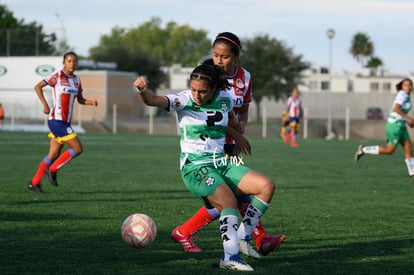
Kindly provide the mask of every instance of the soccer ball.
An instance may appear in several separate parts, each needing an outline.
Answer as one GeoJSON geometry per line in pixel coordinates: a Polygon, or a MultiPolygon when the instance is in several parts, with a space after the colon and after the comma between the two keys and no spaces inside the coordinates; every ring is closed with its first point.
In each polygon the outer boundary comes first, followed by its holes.
{"type": "Polygon", "coordinates": [[[133,214],[126,218],[123,223],[121,229],[121,235],[126,244],[131,247],[136,248],[143,248],[148,246],[155,240],[157,233],[157,228],[155,223],[150,217],[146,215],[141,213],[136,213],[138,214],[133,214]]]}

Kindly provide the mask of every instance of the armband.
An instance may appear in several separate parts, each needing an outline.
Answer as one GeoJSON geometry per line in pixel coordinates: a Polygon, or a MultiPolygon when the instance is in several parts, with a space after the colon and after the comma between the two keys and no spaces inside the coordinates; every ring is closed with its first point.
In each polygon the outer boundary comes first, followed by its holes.
{"type": "Polygon", "coordinates": [[[135,85],[136,90],[138,93],[142,93],[146,91],[146,88],[140,88],[136,86],[135,85]]]}

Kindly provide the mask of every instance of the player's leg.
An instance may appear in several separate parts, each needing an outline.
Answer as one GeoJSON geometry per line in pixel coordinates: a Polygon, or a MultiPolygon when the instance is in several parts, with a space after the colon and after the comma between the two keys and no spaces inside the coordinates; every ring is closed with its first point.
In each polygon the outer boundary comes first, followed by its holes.
{"type": "MultiPolygon", "coordinates": [[[[181,225],[173,229],[171,233],[171,237],[178,243],[181,244],[186,252],[202,252],[201,248],[197,247],[193,240],[193,234],[200,230],[216,219],[220,216],[220,212],[216,208],[203,206],[189,219],[181,225]]],[[[235,144],[225,144],[224,148],[226,153],[229,155],[233,155],[235,144]]]]}
{"type": "Polygon", "coordinates": [[[49,151],[47,157],[46,155],[40,163],[39,166],[28,187],[31,190],[40,193],[44,192],[43,191],[40,184],[43,177],[47,170],[53,162],[54,159],[58,156],[63,145],[59,143],[54,139],[50,139],[49,151]]]}
{"type": "Polygon", "coordinates": [[[186,252],[199,252],[203,251],[193,242],[193,234],[209,224],[220,216],[220,212],[215,208],[211,208],[209,209],[205,206],[203,206],[189,219],[181,225],[173,229],[171,233],[171,237],[178,243],[181,244],[186,252]]]}
{"type": "MultiPolygon", "coordinates": [[[[385,154],[386,155],[392,154],[395,150],[397,146],[403,138],[407,139],[405,135],[402,135],[400,127],[398,125],[387,123],[386,126],[386,138],[387,142],[385,146],[375,145],[366,146],[360,144],[355,153],[355,161],[359,161],[362,156],[366,154],[373,155],[385,154]]],[[[408,136],[408,131],[407,134],[408,136]]],[[[409,135],[408,138],[409,140],[409,135]]]]}
{"type": "Polygon", "coordinates": [[[289,120],[288,116],[284,113],[282,115],[281,125],[280,136],[283,140],[285,137],[286,133],[289,122],[289,120]]]}
{"type": "MultiPolygon", "coordinates": [[[[240,242],[240,251],[245,254],[256,258],[261,257],[249,245],[250,236],[259,223],[261,217],[266,211],[273,196],[274,188],[274,183],[268,178],[252,170],[249,170],[244,173],[242,178],[238,181],[236,193],[238,196],[244,194],[249,194],[253,195],[244,215],[238,231],[240,242]]],[[[241,166],[232,169],[242,170],[241,166]]]]}
{"type": "Polygon", "coordinates": [[[79,139],[76,135],[64,140],[66,141],[64,142],[70,146],[70,148],[64,151],[56,160],[50,167],[50,171],[52,172],[56,172],[65,165],[71,160],[82,153],[83,149],[79,139]]]}
{"type": "Polygon", "coordinates": [[[297,136],[299,132],[299,120],[295,120],[292,124],[293,132],[292,130],[291,142],[290,146],[293,147],[298,147],[298,145],[296,141],[297,136]]]}
{"type": "Polygon", "coordinates": [[[404,155],[405,161],[408,171],[409,176],[413,178],[414,178],[414,160],[412,150],[412,143],[408,132],[406,128],[405,127],[405,131],[403,131],[401,137],[401,141],[400,143],[404,149],[404,155]]]}
{"type": "Polygon", "coordinates": [[[252,267],[243,261],[240,257],[240,253],[238,232],[238,222],[237,203],[233,192],[228,185],[223,183],[215,189],[214,194],[208,196],[207,199],[209,203],[220,211],[219,228],[223,243],[224,255],[220,262],[220,268],[227,269],[232,269],[248,271],[253,271],[252,267]]]}
{"type": "MultiPolygon", "coordinates": [[[[274,236],[270,235],[266,235],[264,227],[260,220],[258,224],[251,234],[254,239],[256,243],[256,247],[262,255],[266,255],[278,248],[285,238],[284,235],[274,236]]],[[[214,216],[210,213],[205,213],[204,211],[200,211],[203,213],[198,214],[198,220],[195,214],[191,219],[195,219],[192,229],[191,230],[198,228],[204,227],[206,222],[208,223],[215,219],[214,217],[218,217],[218,214],[214,215],[214,216]],[[197,222],[197,224],[194,223],[197,222]]],[[[249,194],[248,196],[238,197],[238,210],[242,217],[244,216],[249,205],[251,201],[251,197],[249,194]]],[[[224,150],[229,156],[233,155],[233,151],[235,144],[225,144],[224,150]]],[[[287,118],[285,114],[285,127],[287,127],[289,123],[288,116],[287,118]]],[[[255,250],[250,252],[256,256],[255,250]]]]}
{"type": "Polygon", "coordinates": [[[64,151],[53,163],[48,170],[48,176],[50,181],[53,186],[58,186],[57,175],[58,170],[60,169],[68,163],[74,158],[80,154],[81,154],[83,150],[82,145],[75,132],[70,134],[56,139],[60,142],[68,144],[70,148],[64,151]]]}
{"type": "Polygon", "coordinates": [[[289,118],[289,122],[288,124],[286,133],[284,139],[285,144],[289,144],[287,143],[292,139],[292,135],[294,132],[294,124],[295,122],[293,117],[291,117],[289,118]]]}
{"type": "Polygon", "coordinates": [[[280,133],[280,138],[284,139],[286,132],[286,125],[285,127],[282,123],[281,129],[279,135],[280,133]]]}
{"type": "Polygon", "coordinates": [[[181,173],[182,179],[189,190],[197,197],[204,201],[205,205],[209,208],[216,208],[220,213],[219,224],[219,228],[223,244],[224,254],[220,262],[220,268],[226,269],[247,270],[252,271],[253,269],[240,258],[239,251],[239,246],[237,230],[238,217],[237,208],[237,201],[232,189],[227,185],[225,180],[222,175],[224,171],[223,167],[217,169],[213,166],[202,166],[189,163],[182,168],[181,173]]]}
{"type": "Polygon", "coordinates": [[[280,133],[279,133],[281,138],[284,139],[286,133],[287,121],[287,117],[286,112],[283,112],[281,118],[281,128],[280,133]]]}
{"type": "MultiPolygon", "coordinates": [[[[260,219],[258,225],[253,230],[251,234],[256,243],[256,247],[260,254],[267,255],[272,252],[279,248],[285,239],[285,237],[283,234],[281,235],[274,236],[266,233],[264,226],[260,219]]],[[[239,212],[243,218],[251,201],[251,196],[246,196],[238,199],[238,206],[239,212]]]]}

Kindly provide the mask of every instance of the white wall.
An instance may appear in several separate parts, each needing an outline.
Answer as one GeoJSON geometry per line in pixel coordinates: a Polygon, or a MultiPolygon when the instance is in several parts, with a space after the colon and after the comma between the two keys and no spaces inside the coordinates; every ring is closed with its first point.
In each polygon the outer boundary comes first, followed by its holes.
{"type": "MultiPolygon", "coordinates": [[[[46,76],[55,70],[63,68],[63,57],[53,57],[45,56],[43,57],[0,57],[0,101],[4,107],[6,116],[10,117],[13,114],[15,118],[45,118],[42,114],[42,106],[34,90],[34,86],[46,76]]],[[[45,95],[47,100],[51,103],[51,89],[45,88],[45,95]]]]}

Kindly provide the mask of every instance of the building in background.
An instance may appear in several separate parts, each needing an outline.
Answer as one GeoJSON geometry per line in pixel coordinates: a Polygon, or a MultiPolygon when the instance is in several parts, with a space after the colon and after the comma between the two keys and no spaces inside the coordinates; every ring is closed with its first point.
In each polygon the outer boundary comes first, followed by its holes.
{"type": "MultiPolygon", "coordinates": [[[[299,87],[307,118],[310,123],[310,128],[314,130],[309,136],[323,137],[325,125],[328,114],[328,92],[331,92],[331,103],[332,117],[335,129],[338,134],[342,134],[346,118],[351,120],[356,133],[360,132],[369,133],[369,127],[377,127],[366,138],[373,137],[382,138],[385,120],[370,121],[367,128],[367,110],[374,107],[381,109],[385,119],[388,115],[395,93],[395,84],[406,76],[372,76],[354,75],[346,73],[332,75],[331,91],[329,87],[329,75],[327,71],[321,69],[308,71],[299,87]]],[[[103,62],[81,61],[76,72],[81,78],[85,97],[98,98],[99,104],[97,108],[89,108],[76,104],[74,108],[73,124],[90,123],[103,125],[109,132],[115,122],[129,128],[132,132],[176,133],[176,127],[170,127],[175,121],[174,115],[167,115],[163,112],[163,122],[158,121],[153,125],[160,128],[164,122],[166,126],[161,130],[147,130],[151,127],[146,119],[157,115],[159,110],[153,110],[143,104],[138,98],[132,84],[137,75],[135,73],[116,71],[116,64],[103,62]]],[[[46,116],[42,112],[42,107],[34,90],[34,85],[44,77],[62,66],[62,57],[0,57],[0,99],[7,115],[17,120],[45,120],[46,116]]],[[[167,76],[168,82],[158,89],[157,93],[161,95],[174,91],[180,91],[188,88],[189,82],[188,78],[193,68],[186,68],[179,65],[161,68],[167,76]]],[[[277,102],[271,99],[261,101],[261,108],[272,127],[278,123],[285,107],[285,101],[277,102]]],[[[250,108],[250,121],[258,120],[256,113],[257,108],[256,103],[252,102],[250,108]]],[[[46,94],[47,99],[51,101],[51,94],[46,94]]],[[[277,128],[273,132],[278,133],[277,128]]]]}
{"type": "MultiPolygon", "coordinates": [[[[116,65],[112,63],[100,63],[80,61],[79,68],[76,72],[81,78],[85,96],[87,98],[97,98],[99,105],[95,108],[86,108],[83,106],[75,103],[74,109],[73,124],[80,120],[87,122],[98,122],[112,119],[115,104],[118,119],[130,120],[136,117],[144,114],[145,110],[142,103],[138,100],[132,84],[137,75],[135,73],[115,71],[116,65]]],[[[20,119],[39,120],[45,119],[45,115],[42,112],[42,106],[34,90],[35,84],[54,71],[62,68],[62,57],[0,57],[0,101],[3,105],[9,116],[16,120],[20,119]]],[[[44,88],[45,96],[50,104],[52,100],[51,94],[52,88],[44,88]]]]}

